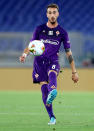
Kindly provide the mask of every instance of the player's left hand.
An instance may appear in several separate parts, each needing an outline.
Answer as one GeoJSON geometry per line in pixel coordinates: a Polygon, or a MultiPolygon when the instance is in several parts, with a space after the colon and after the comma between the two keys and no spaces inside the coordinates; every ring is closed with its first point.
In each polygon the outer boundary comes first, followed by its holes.
{"type": "Polygon", "coordinates": [[[73,83],[77,83],[79,79],[77,72],[73,74],[72,75],[72,80],[75,82],[73,83]]]}

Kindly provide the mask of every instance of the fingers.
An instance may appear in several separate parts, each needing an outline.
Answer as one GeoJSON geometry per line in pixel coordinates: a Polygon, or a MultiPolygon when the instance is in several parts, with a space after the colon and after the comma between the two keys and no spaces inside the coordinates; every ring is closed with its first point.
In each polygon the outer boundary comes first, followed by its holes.
{"type": "Polygon", "coordinates": [[[73,83],[77,83],[78,82],[78,78],[73,78],[71,79],[75,82],[73,83]]]}
{"type": "Polygon", "coordinates": [[[19,56],[19,61],[23,63],[25,62],[25,58],[26,57],[22,56],[20,58],[19,56]]]}
{"type": "Polygon", "coordinates": [[[79,77],[76,77],[72,76],[72,80],[75,82],[73,83],[77,83],[79,79],[77,78],[79,77]]]}
{"type": "Polygon", "coordinates": [[[74,80],[74,83],[77,83],[78,81],[79,80],[74,80]]]}

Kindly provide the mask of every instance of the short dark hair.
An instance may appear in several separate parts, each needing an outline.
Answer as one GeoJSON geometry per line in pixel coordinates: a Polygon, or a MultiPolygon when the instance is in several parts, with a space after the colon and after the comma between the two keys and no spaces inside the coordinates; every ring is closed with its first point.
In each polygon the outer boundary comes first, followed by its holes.
{"type": "Polygon", "coordinates": [[[49,8],[57,8],[58,12],[59,10],[59,6],[57,4],[51,3],[53,4],[50,4],[47,6],[47,10],[49,8]]]}

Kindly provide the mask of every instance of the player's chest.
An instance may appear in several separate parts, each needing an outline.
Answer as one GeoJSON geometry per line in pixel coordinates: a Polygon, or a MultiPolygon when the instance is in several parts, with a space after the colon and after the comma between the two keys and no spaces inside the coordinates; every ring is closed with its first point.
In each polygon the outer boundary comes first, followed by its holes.
{"type": "Polygon", "coordinates": [[[60,31],[56,30],[55,31],[51,30],[45,30],[45,29],[41,31],[39,35],[39,39],[44,39],[44,40],[48,39],[59,40],[57,41],[61,42],[62,38],[60,31]]]}

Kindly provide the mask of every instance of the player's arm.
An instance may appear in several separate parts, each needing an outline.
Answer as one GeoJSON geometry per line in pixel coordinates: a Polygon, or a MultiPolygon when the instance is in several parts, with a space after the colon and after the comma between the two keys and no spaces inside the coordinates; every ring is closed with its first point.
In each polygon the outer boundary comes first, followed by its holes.
{"type": "Polygon", "coordinates": [[[27,54],[28,56],[30,52],[28,48],[29,47],[25,48],[23,53],[22,54],[19,59],[20,59],[20,62],[24,63],[27,56],[27,54]]]}
{"type": "MultiPolygon", "coordinates": [[[[19,59],[20,59],[20,62],[24,63],[26,58],[29,54],[30,52],[28,48],[29,47],[25,48],[23,53],[22,54],[19,59]]],[[[39,27],[37,27],[33,34],[33,36],[31,40],[29,41],[38,40],[39,38],[39,30],[40,32],[39,27]]]]}
{"type": "Polygon", "coordinates": [[[63,34],[63,43],[66,54],[67,57],[72,70],[72,79],[74,82],[75,84],[77,82],[79,78],[78,79],[78,75],[75,67],[75,63],[73,58],[71,49],[70,48],[70,43],[68,35],[68,34],[65,30],[65,34],[63,34]]]}
{"type": "Polygon", "coordinates": [[[79,79],[78,76],[75,65],[75,63],[73,58],[72,53],[70,49],[70,48],[66,49],[65,48],[66,55],[67,57],[72,70],[72,81],[73,79],[74,83],[77,83],[78,79],[79,79]]]}

